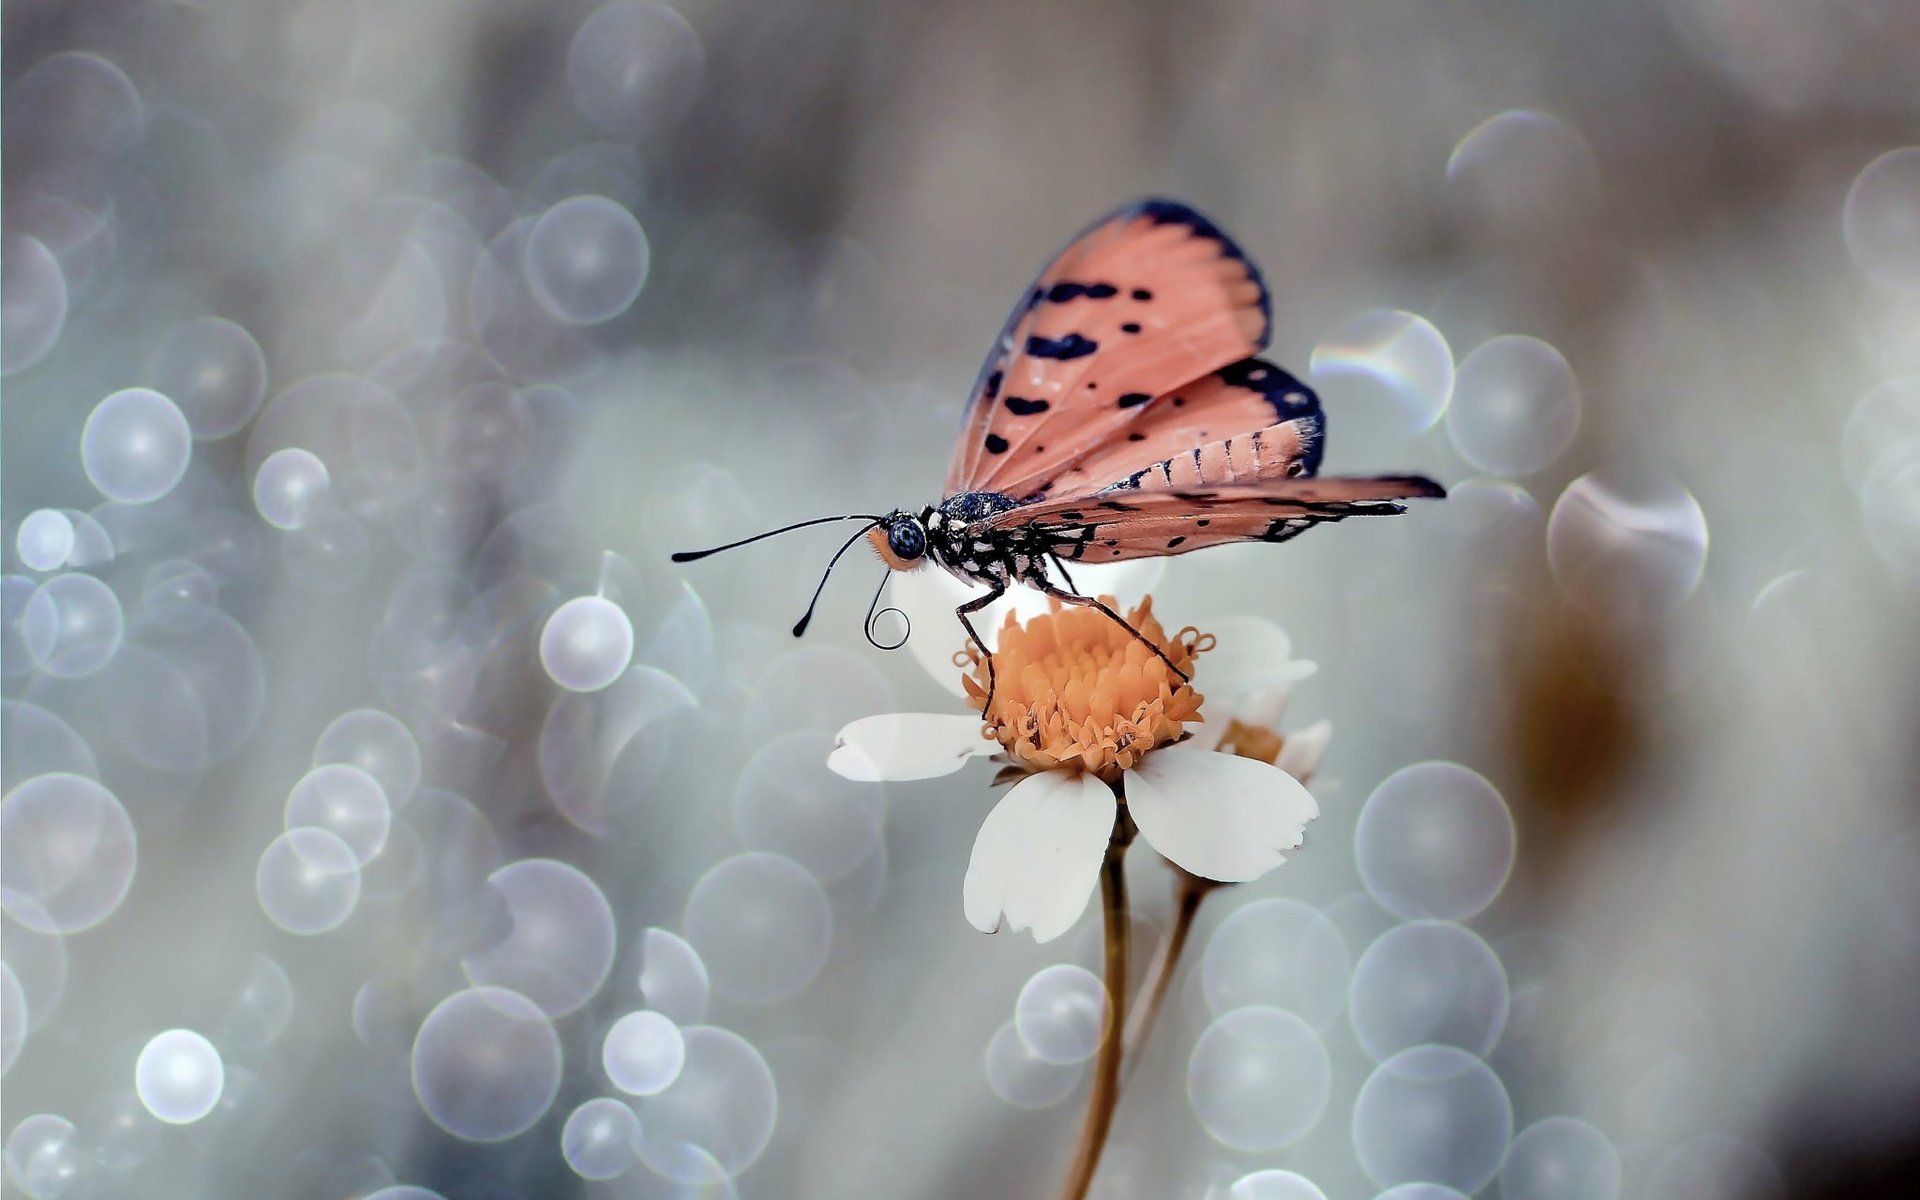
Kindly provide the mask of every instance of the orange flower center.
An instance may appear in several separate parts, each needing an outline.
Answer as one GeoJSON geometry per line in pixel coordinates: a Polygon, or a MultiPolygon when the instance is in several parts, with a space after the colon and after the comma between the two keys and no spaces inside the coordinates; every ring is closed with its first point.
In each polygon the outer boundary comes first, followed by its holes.
{"type": "MultiPolygon", "coordinates": [[[[1094,608],[1062,607],[1056,600],[1051,610],[1022,626],[1009,614],[993,658],[995,676],[991,708],[983,711],[986,735],[998,740],[1012,759],[1032,770],[1072,767],[1113,781],[1151,750],[1179,739],[1184,721],[1197,720],[1203,697],[1127,629],[1094,608]]],[[[1152,614],[1150,596],[1126,616],[1129,623],[1189,675],[1196,655],[1211,648],[1214,638],[1189,628],[1170,638],[1152,614]]],[[[978,650],[970,645],[959,657],[968,670],[964,683],[972,704],[980,709],[988,693],[986,667],[978,650]]]]}

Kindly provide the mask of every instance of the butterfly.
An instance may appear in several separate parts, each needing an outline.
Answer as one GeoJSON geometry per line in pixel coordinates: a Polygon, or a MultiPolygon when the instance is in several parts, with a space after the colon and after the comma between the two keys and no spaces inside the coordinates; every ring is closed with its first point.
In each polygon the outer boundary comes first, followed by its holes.
{"type": "MultiPolygon", "coordinates": [[[[794,634],[803,634],[835,563],[857,542],[867,538],[892,573],[933,563],[987,591],[959,606],[955,614],[986,662],[991,705],[992,654],[969,619],[1021,583],[1067,604],[1092,607],[1132,629],[1109,605],[1074,588],[1068,566],[1182,554],[1238,542],[1284,542],[1317,525],[1350,517],[1401,514],[1406,499],[1444,497],[1443,487],[1419,475],[1319,478],[1326,422],[1316,393],[1282,368],[1258,356],[1271,333],[1271,296],[1258,270],[1233,240],[1199,212],[1172,200],[1146,199],[1124,206],[1082,231],[1052,260],[1016,303],[976,379],[938,503],[921,509],[815,518],[708,550],[673,554],[681,563],[807,526],[847,520],[866,521],[835,554],[794,634]]],[[[1158,645],[1132,632],[1173,668],[1158,645]]],[[[872,637],[878,591],[866,627],[872,637]]]]}

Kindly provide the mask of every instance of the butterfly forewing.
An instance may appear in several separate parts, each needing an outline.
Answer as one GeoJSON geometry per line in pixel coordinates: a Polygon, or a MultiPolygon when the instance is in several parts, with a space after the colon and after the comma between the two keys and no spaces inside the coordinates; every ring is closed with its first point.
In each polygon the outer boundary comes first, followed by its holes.
{"type": "Polygon", "coordinates": [[[1388,515],[1405,511],[1399,500],[1443,496],[1443,488],[1419,476],[1370,478],[1289,479],[1197,490],[1116,490],[1085,496],[1044,500],[1001,513],[980,523],[984,531],[1005,532],[1018,528],[1038,534],[1053,553],[1071,561],[1108,562],[1178,554],[1234,542],[1281,542],[1314,525],[1361,515],[1388,515]]]}
{"type": "Polygon", "coordinates": [[[1054,481],[1100,449],[1123,440],[1163,395],[1257,351],[1268,337],[1268,295],[1257,271],[1228,237],[1194,210],[1169,201],[1148,200],[1117,210],[1071,243],[1027,290],[981,371],[945,484],[947,493],[995,491],[1023,500],[1053,491],[1054,481]]]}

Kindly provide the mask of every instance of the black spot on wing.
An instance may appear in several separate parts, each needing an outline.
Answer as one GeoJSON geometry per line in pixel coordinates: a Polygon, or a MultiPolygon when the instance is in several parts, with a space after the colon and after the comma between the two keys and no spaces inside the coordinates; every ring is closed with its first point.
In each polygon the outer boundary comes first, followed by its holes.
{"type": "Polygon", "coordinates": [[[1134,288],[1131,293],[1131,298],[1136,301],[1146,302],[1153,300],[1153,294],[1149,289],[1141,288],[1134,288]]]}
{"type": "Polygon", "coordinates": [[[988,452],[996,455],[1005,453],[1009,448],[1010,443],[1004,438],[996,434],[989,433],[985,440],[985,447],[988,452]]]}
{"type": "Polygon", "coordinates": [[[1185,536],[1176,536],[1168,541],[1167,548],[1172,549],[1177,547],[1182,544],[1187,540],[1185,536]]]}
{"type": "Polygon", "coordinates": [[[1128,334],[1138,334],[1142,327],[1137,322],[1126,322],[1121,325],[1121,330],[1128,334]]]}
{"type": "Polygon", "coordinates": [[[1025,350],[1029,356],[1046,359],[1069,360],[1090,356],[1098,350],[1098,343],[1076,332],[1070,332],[1057,339],[1033,335],[1028,337],[1025,350]]]}
{"type": "Polygon", "coordinates": [[[1121,395],[1117,401],[1117,406],[1121,408],[1132,408],[1145,404],[1153,398],[1150,394],[1134,392],[1121,395]]]}
{"type": "Polygon", "coordinates": [[[1111,298],[1117,294],[1118,289],[1110,283],[1095,283],[1089,284],[1063,281],[1050,286],[1045,295],[1045,299],[1054,303],[1062,303],[1081,298],[1101,300],[1111,298]]]}
{"type": "Polygon", "coordinates": [[[1036,400],[1026,399],[1009,395],[1005,398],[1003,402],[1008,411],[1017,416],[1030,416],[1045,412],[1050,407],[1049,402],[1043,399],[1036,400]]]}
{"type": "Polygon", "coordinates": [[[1381,476],[1384,482],[1403,485],[1411,489],[1413,495],[1422,498],[1444,498],[1447,494],[1443,486],[1423,476],[1411,475],[1381,476]]]}
{"type": "Polygon", "coordinates": [[[1247,358],[1220,368],[1216,373],[1226,383],[1267,396],[1296,410],[1318,407],[1309,388],[1289,372],[1271,362],[1258,358],[1247,358]]]}
{"type": "Polygon", "coordinates": [[[1271,543],[1283,542],[1297,536],[1313,525],[1312,521],[1296,519],[1280,519],[1272,522],[1259,536],[1259,540],[1271,543]]]}
{"type": "Polygon", "coordinates": [[[983,394],[989,401],[998,396],[1003,380],[1003,372],[997,368],[988,375],[983,385],[983,394]]]}

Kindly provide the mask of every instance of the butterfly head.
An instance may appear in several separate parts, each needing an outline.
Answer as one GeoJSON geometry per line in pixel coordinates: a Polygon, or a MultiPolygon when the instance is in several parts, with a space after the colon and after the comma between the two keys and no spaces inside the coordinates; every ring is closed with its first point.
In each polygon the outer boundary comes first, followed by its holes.
{"type": "Polygon", "coordinates": [[[882,519],[875,527],[868,531],[868,539],[887,566],[894,570],[913,570],[924,564],[928,550],[928,534],[923,518],[902,510],[895,510],[882,519]]]}
{"type": "MultiPolygon", "coordinates": [[[[843,521],[858,520],[866,523],[846,539],[830,559],[806,611],[791,630],[796,638],[804,634],[835,565],[864,536],[873,544],[892,571],[916,568],[927,553],[928,509],[918,518],[898,510],[885,516],[870,514],[851,514],[805,520],[705,550],[674,552],[671,557],[675,563],[694,562],[720,552],[800,529],[843,521]]],[[[881,649],[896,649],[905,644],[905,635],[892,642],[881,642],[874,633],[874,621],[889,611],[905,617],[898,609],[883,610],[878,607],[888,573],[869,610],[866,631],[868,640],[881,649]]]]}

